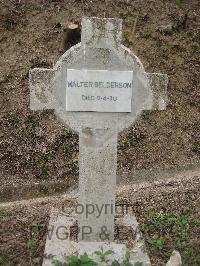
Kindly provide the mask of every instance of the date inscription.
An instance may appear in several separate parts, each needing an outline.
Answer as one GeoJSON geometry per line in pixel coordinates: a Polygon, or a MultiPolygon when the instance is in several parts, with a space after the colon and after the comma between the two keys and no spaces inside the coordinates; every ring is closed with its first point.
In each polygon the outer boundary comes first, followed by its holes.
{"type": "Polygon", "coordinates": [[[82,95],[82,100],[91,101],[97,101],[95,100],[100,101],[116,101],[119,99],[115,96],[102,96],[96,95],[98,96],[92,95],[82,95]]]}
{"type": "Polygon", "coordinates": [[[66,110],[69,111],[96,112],[131,112],[132,87],[133,85],[132,78],[133,80],[133,75],[132,71],[120,71],[102,70],[68,69],[66,75],[67,78],[66,83],[66,110]]]}

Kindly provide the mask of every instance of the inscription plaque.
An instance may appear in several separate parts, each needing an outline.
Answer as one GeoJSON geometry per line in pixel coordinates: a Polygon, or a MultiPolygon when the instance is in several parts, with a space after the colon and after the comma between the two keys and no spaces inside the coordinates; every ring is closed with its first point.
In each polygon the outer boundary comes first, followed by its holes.
{"type": "Polygon", "coordinates": [[[131,112],[132,85],[133,75],[133,71],[121,71],[99,70],[85,70],[67,69],[66,94],[66,111],[85,111],[108,112],[131,112]]]}

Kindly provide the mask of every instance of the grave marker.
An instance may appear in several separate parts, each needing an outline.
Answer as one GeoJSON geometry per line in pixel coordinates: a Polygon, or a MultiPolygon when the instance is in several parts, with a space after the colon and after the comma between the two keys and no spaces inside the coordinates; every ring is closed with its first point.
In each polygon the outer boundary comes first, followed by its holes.
{"type": "Polygon", "coordinates": [[[84,111],[107,112],[131,112],[132,87],[133,73],[132,71],[118,71],[100,70],[68,69],[67,72],[66,100],[66,111],[84,111]]]}
{"type": "Polygon", "coordinates": [[[83,17],[82,25],[81,43],[74,46],[62,56],[53,69],[34,69],[30,71],[30,106],[32,110],[47,109],[54,109],[57,117],[61,119],[65,125],[79,133],[79,214],[78,223],[80,231],[79,236],[79,241],[114,241],[115,198],[117,155],[117,139],[118,133],[136,121],[143,110],[151,110],[155,109],[164,110],[167,102],[167,75],[161,74],[147,74],[138,58],[128,49],[121,44],[122,32],[122,19],[104,19],[83,17]]]}

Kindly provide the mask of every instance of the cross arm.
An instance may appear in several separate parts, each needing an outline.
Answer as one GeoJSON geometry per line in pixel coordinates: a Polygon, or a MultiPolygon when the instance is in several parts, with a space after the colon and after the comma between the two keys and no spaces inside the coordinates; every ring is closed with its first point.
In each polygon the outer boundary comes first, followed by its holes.
{"type": "Polygon", "coordinates": [[[32,110],[53,109],[54,109],[54,100],[53,91],[55,76],[55,70],[51,69],[48,69],[36,68],[29,71],[29,78],[30,98],[30,109],[32,110]]]}

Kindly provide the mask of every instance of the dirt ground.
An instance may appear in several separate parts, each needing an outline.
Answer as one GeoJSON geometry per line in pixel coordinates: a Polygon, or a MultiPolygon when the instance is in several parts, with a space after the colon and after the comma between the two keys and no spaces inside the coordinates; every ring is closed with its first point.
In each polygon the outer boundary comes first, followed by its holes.
{"type": "MultiPolygon", "coordinates": [[[[200,244],[199,240],[200,230],[200,222],[199,195],[200,181],[199,176],[183,177],[176,178],[172,178],[165,181],[151,183],[143,183],[126,186],[120,186],[117,191],[117,205],[126,206],[126,210],[131,213],[134,212],[139,223],[140,229],[142,230],[146,246],[153,266],[164,266],[167,261],[174,250],[179,250],[182,257],[183,266],[198,266],[200,263],[200,244]]],[[[62,206],[65,211],[68,206],[73,207],[76,203],[76,194],[72,194],[71,197],[67,195],[10,203],[5,203],[0,206],[0,265],[5,266],[37,266],[42,264],[43,254],[50,211],[52,207],[60,208],[62,206]]],[[[124,237],[120,231],[121,237],[121,243],[127,244],[127,231],[124,237]]],[[[118,214],[122,213],[118,207],[118,214]]]]}
{"type": "MultiPolygon", "coordinates": [[[[64,52],[65,25],[70,22],[80,22],[81,16],[116,17],[123,17],[123,43],[128,47],[141,59],[147,72],[159,72],[168,74],[169,78],[168,94],[169,98],[169,104],[166,111],[158,112],[145,112],[134,126],[128,129],[119,136],[118,151],[118,175],[126,174],[131,176],[135,170],[145,170],[174,168],[189,164],[196,165],[200,163],[200,70],[200,4],[199,0],[96,0],[0,0],[0,161],[0,184],[7,183],[12,184],[26,182],[39,182],[45,180],[67,180],[78,177],[78,136],[65,128],[57,119],[51,110],[32,112],[29,108],[28,74],[30,69],[36,67],[42,67],[51,68],[64,52]]],[[[172,183],[167,186],[172,189],[166,193],[164,183],[152,190],[141,192],[135,199],[135,190],[123,193],[133,208],[142,227],[148,249],[153,265],[163,266],[173,249],[178,247],[173,243],[181,244],[180,248],[184,261],[184,265],[199,265],[199,238],[199,211],[197,199],[199,194],[199,183],[193,180],[182,182],[182,188],[178,188],[172,183]],[[181,233],[174,235],[169,226],[181,233]],[[177,221],[172,226],[171,221],[177,221]]],[[[44,238],[50,208],[54,203],[45,201],[38,204],[32,204],[30,208],[16,206],[0,209],[0,265],[41,265],[44,243],[44,238]]],[[[118,200],[125,200],[123,194],[118,200]]]]}
{"type": "Polygon", "coordinates": [[[199,86],[200,42],[200,4],[198,0],[186,1],[182,0],[172,1],[151,0],[145,1],[128,1],[66,0],[26,1],[0,0],[0,7],[0,102],[1,110],[0,117],[1,137],[0,148],[1,156],[0,179],[14,183],[16,178],[33,181],[44,179],[67,179],[71,176],[78,177],[78,136],[65,129],[56,118],[51,110],[34,112],[29,110],[28,72],[30,68],[39,67],[51,68],[64,52],[64,29],[66,24],[70,22],[79,22],[82,15],[104,17],[123,17],[124,44],[129,47],[142,61],[147,72],[160,72],[168,74],[170,80],[168,90],[170,100],[167,111],[157,112],[145,112],[135,125],[119,136],[118,163],[118,174],[131,173],[136,169],[145,169],[175,167],[182,165],[199,163],[200,149],[200,90],[199,86]]]}

